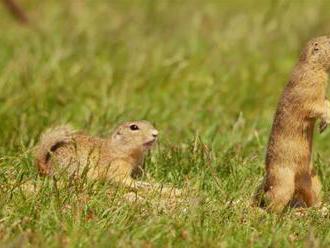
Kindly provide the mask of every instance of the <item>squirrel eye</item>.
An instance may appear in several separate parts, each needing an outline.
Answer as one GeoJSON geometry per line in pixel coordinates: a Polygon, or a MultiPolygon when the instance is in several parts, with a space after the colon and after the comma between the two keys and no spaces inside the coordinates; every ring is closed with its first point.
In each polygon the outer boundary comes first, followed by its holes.
{"type": "Polygon", "coordinates": [[[139,127],[137,125],[133,124],[131,125],[130,126],[130,130],[137,131],[135,130],[139,130],[139,127]]]}

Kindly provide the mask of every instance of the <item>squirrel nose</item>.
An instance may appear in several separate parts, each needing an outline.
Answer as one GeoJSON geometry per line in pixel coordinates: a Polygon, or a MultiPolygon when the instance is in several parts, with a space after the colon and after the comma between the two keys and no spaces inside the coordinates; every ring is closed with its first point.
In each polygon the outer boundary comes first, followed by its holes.
{"type": "Polygon", "coordinates": [[[152,133],[152,135],[155,139],[158,135],[158,131],[157,130],[153,130],[152,133]]]}

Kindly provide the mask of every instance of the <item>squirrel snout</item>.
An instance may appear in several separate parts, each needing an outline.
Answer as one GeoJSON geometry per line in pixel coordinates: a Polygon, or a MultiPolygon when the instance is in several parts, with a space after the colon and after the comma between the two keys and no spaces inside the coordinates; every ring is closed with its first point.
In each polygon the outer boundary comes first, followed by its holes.
{"type": "Polygon", "coordinates": [[[155,139],[158,135],[158,131],[157,130],[153,130],[152,133],[152,135],[155,139]]]}

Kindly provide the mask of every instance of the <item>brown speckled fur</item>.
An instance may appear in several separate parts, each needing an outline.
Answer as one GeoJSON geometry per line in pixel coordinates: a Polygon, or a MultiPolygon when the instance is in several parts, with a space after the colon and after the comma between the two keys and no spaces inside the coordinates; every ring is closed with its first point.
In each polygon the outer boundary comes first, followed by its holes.
{"type": "Polygon", "coordinates": [[[39,172],[44,175],[51,175],[58,172],[64,171],[75,176],[79,176],[87,169],[89,178],[105,179],[109,179],[123,183],[130,186],[139,187],[151,186],[146,183],[132,180],[142,169],[144,155],[146,151],[150,149],[152,145],[157,139],[158,132],[148,121],[135,121],[122,124],[116,129],[110,138],[104,139],[90,136],[86,134],[76,131],[69,126],[61,126],[48,130],[42,134],[39,142],[35,148],[34,154],[39,172]],[[138,126],[138,130],[131,130],[132,125],[138,126]]]}
{"type": "Polygon", "coordinates": [[[320,119],[320,132],[322,132],[330,121],[330,105],[326,97],[327,82],[330,65],[330,38],[326,36],[322,36],[309,41],[302,53],[290,77],[289,82],[285,88],[280,99],[275,116],[268,144],[266,156],[266,175],[262,185],[257,193],[258,199],[260,201],[259,195],[263,195],[262,202],[269,211],[280,212],[290,202],[294,205],[304,206],[308,207],[320,204],[321,198],[321,184],[313,169],[311,161],[312,155],[312,146],[314,126],[317,119],[320,119]]]}

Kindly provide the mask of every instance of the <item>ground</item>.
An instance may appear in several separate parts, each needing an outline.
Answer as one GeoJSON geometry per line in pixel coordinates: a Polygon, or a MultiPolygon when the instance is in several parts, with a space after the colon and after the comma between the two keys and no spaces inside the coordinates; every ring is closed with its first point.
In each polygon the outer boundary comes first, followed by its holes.
{"type": "Polygon", "coordinates": [[[326,1],[251,1],[235,0],[229,1],[129,0],[117,1],[94,0],[56,1],[20,0],[30,17],[30,26],[21,26],[0,4],[0,228],[0,241],[3,246],[75,247],[290,247],[330,246],[330,141],[330,129],[314,137],[314,164],[323,182],[324,204],[320,209],[309,209],[303,212],[289,209],[280,215],[266,213],[251,206],[250,198],[263,175],[265,149],[277,101],[303,44],[312,37],[330,33],[330,3],[326,1]],[[186,191],[183,205],[168,206],[155,195],[142,202],[130,202],[122,198],[125,192],[108,183],[82,180],[71,183],[61,178],[44,179],[37,174],[31,154],[32,149],[42,131],[53,124],[70,123],[95,135],[106,136],[121,121],[144,119],[152,121],[160,131],[159,144],[146,159],[146,168],[150,176],[157,182],[176,186],[186,191]],[[33,184],[35,188],[26,189],[25,184],[33,184]]]}

